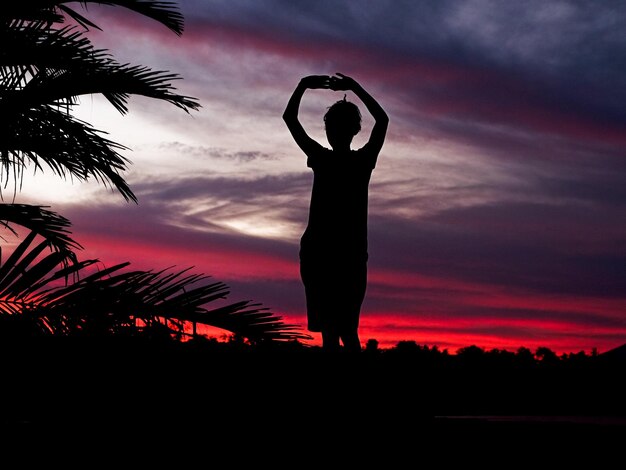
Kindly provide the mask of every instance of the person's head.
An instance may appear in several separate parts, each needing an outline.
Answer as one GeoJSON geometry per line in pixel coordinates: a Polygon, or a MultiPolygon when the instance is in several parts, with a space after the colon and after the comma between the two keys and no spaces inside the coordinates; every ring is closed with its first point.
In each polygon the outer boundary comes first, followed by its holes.
{"type": "Polygon", "coordinates": [[[359,109],[354,103],[347,101],[345,95],[343,99],[338,101],[328,108],[324,118],[326,133],[329,143],[333,149],[340,148],[349,147],[353,138],[361,129],[361,114],[359,109]]]}

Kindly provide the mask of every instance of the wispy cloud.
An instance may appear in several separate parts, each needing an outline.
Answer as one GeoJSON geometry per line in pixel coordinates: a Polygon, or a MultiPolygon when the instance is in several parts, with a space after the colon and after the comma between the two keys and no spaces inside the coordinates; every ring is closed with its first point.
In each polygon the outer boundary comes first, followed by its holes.
{"type": "Polygon", "coordinates": [[[274,155],[256,150],[238,151],[229,151],[223,148],[202,146],[200,145],[193,146],[179,142],[167,142],[159,144],[159,148],[165,151],[171,151],[188,155],[194,157],[203,158],[233,160],[245,163],[255,160],[275,160],[278,158],[274,155]]]}

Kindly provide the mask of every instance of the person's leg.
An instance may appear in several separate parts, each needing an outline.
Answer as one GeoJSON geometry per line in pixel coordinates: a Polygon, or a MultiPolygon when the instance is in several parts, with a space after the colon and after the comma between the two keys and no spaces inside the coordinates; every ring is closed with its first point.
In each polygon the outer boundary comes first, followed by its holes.
{"type": "Polygon", "coordinates": [[[365,296],[367,281],[367,264],[365,259],[352,261],[347,267],[347,271],[345,279],[350,280],[345,283],[344,298],[342,321],[340,328],[340,338],[346,352],[361,352],[361,346],[358,331],[361,306],[365,296]]]}
{"type": "Polygon", "coordinates": [[[324,351],[333,352],[339,351],[340,347],[340,340],[339,335],[333,332],[327,330],[322,332],[322,339],[323,343],[322,347],[324,351]]]}
{"type": "Polygon", "coordinates": [[[305,250],[300,250],[300,273],[302,282],[304,287],[306,304],[307,318],[307,329],[312,332],[322,332],[322,327],[323,298],[324,292],[320,286],[321,274],[320,267],[315,256],[310,254],[306,255],[305,250]]]}
{"type": "Polygon", "coordinates": [[[357,330],[353,330],[355,331],[350,331],[345,333],[341,335],[341,340],[343,344],[345,352],[361,352],[361,346],[360,341],[357,330]]]}

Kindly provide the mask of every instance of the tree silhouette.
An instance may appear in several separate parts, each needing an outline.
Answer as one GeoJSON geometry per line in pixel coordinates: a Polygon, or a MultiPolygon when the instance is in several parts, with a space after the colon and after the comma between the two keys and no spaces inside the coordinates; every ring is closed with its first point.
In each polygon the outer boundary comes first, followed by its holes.
{"type": "MultiPolygon", "coordinates": [[[[14,200],[27,167],[32,165],[36,171],[50,171],[57,176],[82,181],[93,179],[117,191],[128,201],[138,201],[123,176],[128,161],[119,152],[126,147],[104,137],[104,132],[73,116],[71,112],[82,94],[102,94],[122,115],[127,112],[129,95],[140,95],[165,101],[187,112],[201,108],[197,100],[177,93],[171,82],[180,78],[177,74],[116,62],[106,50],[96,49],[84,34],[91,28],[101,29],[62,0],[31,0],[4,4],[0,12],[0,43],[5,45],[0,51],[0,112],[3,124],[0,128],[0,196],[12,183],[14,200]],[[69,17],[78,25],[65,25],[69,17]]],[[[0,205],[0,224],[13,235],[18,235],[17,226],[27,229],[25,237],[3,263],[0,250],[0,316],[29,326],[21,331],[42,334],[91,334],[134,333],[161,330],[180,336],[187,322],[207,324],[228,330],[251,341],[304,339],[309,337],[258,305],[244,301],[208,310],[202,305],[226,297],[229,288],[221,282],[207,283],[205,275],[192,275],[184,271],[124,271],[128,263],[94,271],[99,260],[79,261],[75,253],[81,246],[71,238],[68,220],[42,206],[9,203],[0,205]]],[[[174,2],[144,0],[80,1],[84,7],[91,3],[125,7],[160,22],[179,36],[183,31],[183,18],[174,2]]]]}
{"type": "Polygon", "coordinates": [[[96,260],[78,261],[62,269],[57,269],[64,261],[65,252],[53,252],[39,260],[38,256],[47,248],[47,240],[32,246],[36,240],[36,233],[31,231],[0,269],[0,314],[16,320],[22,329],[33,334],[88,335],[98,337],[114,334],[137,335],[143,333],[185,336],[185,322],[205,324],[230,330],[252,341],[277,340],[288,340],[305,337],[297,333],[295,327],[283,324],[279,319],[257,304],[240,302],[208,310],[204,305],[216,300],[225,298],[229,289],[223,282],[206,282],[208,277],[183,271],[124,271],[126,263],[92,272],[69,283],[57,283],[96,264],[96,260]]]}
{"type": "Polygon", "coordinates": [[[365,351],[369,353],[375,353],[379,351],[379,342],[375,339],[372,338],[367,340],[365,348],[365,351]]]}
{"type": "Polygon", "coordinates": [[[75,259],[74,250],[82,248],[79,244],[71,238],[69,230],[70,224],[69,220],[39,205],[13,204],[2,204],[0,207],[4,220],[0,220],[0,225],[11,232],[15,236],[19,235],[11,226],[8,221],[25,228],[44,237],[47,241],[50,247],[57,251],[63,251],[70,259],[75,259]]]}
{"type": "Polygon", "coordinates": [[[558,362],[559,360],[557,355],[550,348],[546,347],[538,347],[535,352],[535,356],[537,360],[544,364],[550,365],[558,362]]]}
{"type": "MultiPolygon", "coordinates": [[[[103,137],[103,132],[74,117],[70,112],[81,94],[102,94],[122,115],[128,111],[127,102],[130,95],[141,95],[166,101],[186,111],[198,109],[200,105],[195,99],[177,94],[170,82],[181,77],[166,71],[155,71],[143,66],[120,64],[114,60],[106,50],[94,48],[89,39],[75,26],[63,26],[67,14],[87,30],[96,25],[65,5],[63,0],[35,0],[4,5],[0,15],[0,42],[11,47],[3,47],[0,53],[1,84],[0,93],[0,109],[4,123],[0,130],[1,176],[5,186],[10,181],[17,186],[25,168],[30,162],[38,170],[43,170],[45,165],[52,173],[64,178],[69,177],[82,181],[94,179],[114,188],[126,199],[136,201],[135,196],[121,174],[126,168],[127,160],[118,153],[125,147],[103,137]]],[[[135,10],[164,24],[178,34],[183,32],[183,19],[172,2],[119,0],[107,2],[81,2],[124,6],[135,10]]]]}
{"type": "Polygon", "coordinates": [[[465,359],[466,358],[470,360],[477,360],[483,358],[485,354],[485,349],[474,345],[464,347],[457,349],[457,356],[465,359]]]}

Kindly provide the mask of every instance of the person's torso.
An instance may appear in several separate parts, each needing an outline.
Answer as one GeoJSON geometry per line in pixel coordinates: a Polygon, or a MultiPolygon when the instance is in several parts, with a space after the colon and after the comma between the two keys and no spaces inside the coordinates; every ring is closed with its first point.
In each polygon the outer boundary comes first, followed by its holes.
{"type": "Polygon", "coordinates": [[[320,154],[309,158],[309,166],[313,169],[314,175],[307,229],[303,237],[304,242],[327,244],[329,249],[334,245],[350,250],[367,250],[368,188],[374,164],[365,152],[351,151],[347,153],[339,153],[325,149],[320,154]]]}

